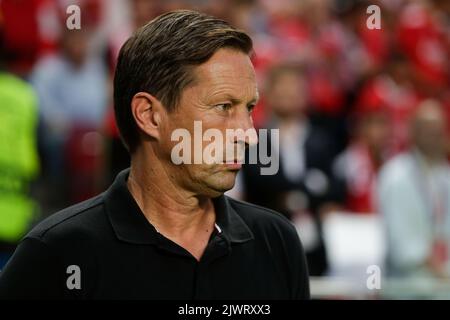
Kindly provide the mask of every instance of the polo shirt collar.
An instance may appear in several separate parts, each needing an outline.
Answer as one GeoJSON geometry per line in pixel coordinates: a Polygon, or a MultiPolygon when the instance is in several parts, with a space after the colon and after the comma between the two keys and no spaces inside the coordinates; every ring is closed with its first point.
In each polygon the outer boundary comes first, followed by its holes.
{"type": "MultiPolygon", "coordinates": [[[[133,197],[129,191],[126,183],[129,173],[129,168],[119,173],[113,183],[105,194],[105,205],[106,211],[115,233],[118,239],[127,242],[138,244],[156,244],[159,238],[158,232],[147,220],[133,197]]],[[[216,223],[225,239],[231,243],[243,243],[255,238],[247,225],[231,205],[227,196],[222,195],[217,198],[213,199],[216,213],[216,223]]]]}

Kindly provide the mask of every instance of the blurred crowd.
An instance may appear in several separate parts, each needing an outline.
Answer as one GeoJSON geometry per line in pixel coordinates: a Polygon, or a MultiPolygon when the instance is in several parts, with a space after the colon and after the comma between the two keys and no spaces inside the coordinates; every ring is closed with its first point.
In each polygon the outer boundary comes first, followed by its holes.
{"type": "Polygon", "coordinates": [[[448,121],[450,117],[450,0],[395,0],[391,1],[337,0],[165,0],[0,0],[1,63],[0,84],[0,238],[0,266],[21,236],[37,221],[61,208],[99,193],[109,184],[117,172],[129,165],[129,158],[119,139],[112,108],[112,79],[116,57],[121,46],[133,31],[161,13],[180,8],[197,10],[217,16],[248,32],[254,41],[254,61],[261,98],[253,114],[256,128],[278,128],[280,132],[279,147],[280,171],[272,176],[259,175],[258,165],[245,165],[230,195],[277,210],[300,226],[300,235],[307,253],[311,275],[322,275],[327,273],[327,249],[323,240],[322,222],[331,214],[344,211],[354,215],[379,215],[385,225],[387,246],[386,267],[390,274],[404,276],[417,274],[438,277],[450,277],[449,247],[450,243],[450,146],[448,121]],[[66,27],[67,7],[75,3],[81,8],[81,30],[70,30],[66,27]],[[380,29],[369,29],[367,7],[374,4],[380,7],[380,29]]]}

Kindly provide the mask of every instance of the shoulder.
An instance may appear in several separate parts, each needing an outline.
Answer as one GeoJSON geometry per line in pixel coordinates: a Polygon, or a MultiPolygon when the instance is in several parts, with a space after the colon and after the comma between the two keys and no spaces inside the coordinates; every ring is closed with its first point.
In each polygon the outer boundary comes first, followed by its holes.
{"type": "Polygon", "coordinates": [[[306,128],[306,144],[310,144],[315,147],[320,148],[320,147],[324,147],[323,143],[327,144],[331,143],[331,137],[329,133],[316,125],[312,124],[309,124],[306,128]]]}
{"type": "Polygon", "coordinates": [[[253,233],[256,245],[255,249],[258,250],[262,247],[265,249],[257,252],[269,252],[270,259],[277,264],[286,276],[287,281],[292,289],[292,297],[304,299],[309,299],[309,293],[308,268],[304,250],[297,231],[293,224],[285,217],[276,211],[252,204],[234,199],[228,198],[230,204],[237,213],[245,222],[253,233]]]}
{"type": "Polygon", "coordinates": [[[380,180],[396,181],[406,176],[410,176],[411,170],[414,170],[414,161],[413,156],[409,153],[403,153],[396,156],[390,160],[381,168],[380,173],[380,180]]]}
{"type": "Polygon", "coordinates": [[[9,99],[15,99],[16,101],[21,100],[28,101],[32,104],[35,104],[36,97],[33,89],[31,85],[17,76],[7,73],[0,73],[1,93],[3,96],[7,95],[9,99]]]}
{"type": "Polygon", "coordinates": [[[313,124],[309,124],[306,128],[306,135],[304,145],[306,152],[309,158],[318,163],[322,165],[327,165],[331,163],[331,159],[336,155],[336,149],[331,138],[330,134],[321,128],[313,124]]]}
{"type": "Polygon", "coordinates": [[[417,176],[417,171],[413,155],[409,153],[403,153],[391,159],[382,167],[378,176],[378,195],[380,199],[379,201],[388,201],[388,199],[395,201],[411,194],[411,192],[415,192],[415,187],[417,176]]]}
{"type": "Polygon", "coordinates": [[[32,92],[32,87],[24,80],[19,77],[7,72],[0,72],[0,79],[2,83],[9,84],[12,86],[25,90],[32,92]]]}
{"type": "Polygon", "coordinates": [[[73,240],[77,240],[80,238],[85,238],[89,234],[94,235],[96,231],[106,219],[104,212],[104,206],[103,194],[100,195],[64,209],[49,216],[34,227],[24,238],[35,238],[47,243],[48,242],[73,240]]]}
{"type": "Polygon", "coordinates": [[[253,232],[258,231],[266,233],[277,233],[282,236],[292,236],[297,237],[297,231],[291,222],[284,216],[280,213],[270,209],[246,202],[227,197],[231,206],[245,222],[253,232]]]}
{"type": "Polygon", "coordinates": [[[308,123],[308,124],[306,127],[307,136],[312,139],[331,139],[330,134],[325,130],[321,128],[321,127],[317,125],[312,123],[308,123]]]}
{"type": "Polygon", "coordinates": [[[31,76],[31,82],[36,85],[38,81],[49,80],[53,79],[58,76],[65,67],[66,63],[62,58],[57,55],[51,55],[45,56],[38,61],[33,69],[31,76]]]}

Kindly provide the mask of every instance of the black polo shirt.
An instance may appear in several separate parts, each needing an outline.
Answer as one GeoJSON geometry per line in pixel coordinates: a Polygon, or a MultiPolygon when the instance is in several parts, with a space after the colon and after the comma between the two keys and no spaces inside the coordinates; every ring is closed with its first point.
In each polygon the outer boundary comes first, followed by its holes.
{"type": "Polygon", "coordinates": [[[119,174],[110,188],[99,196],[63,210],[49,217],[34,228],[21,242],[13,256],[0,275],[0,298],[62,298],[153,299],[309,299],[309,288],[308,275],[304,253],[296,230],[287,219],[273,211],[224,196],[214,199],[216,214],[216,230],[213,234],[202,257],[199,262],[186,250],[160,234],[146,219],[128,190],[126,182],[130,170],[125,170],[119,174]]]}

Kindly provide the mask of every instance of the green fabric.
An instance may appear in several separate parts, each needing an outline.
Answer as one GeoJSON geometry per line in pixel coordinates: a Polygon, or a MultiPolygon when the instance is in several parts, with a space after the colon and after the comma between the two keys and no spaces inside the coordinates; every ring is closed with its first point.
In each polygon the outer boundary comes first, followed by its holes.
{"type": "Polygon", "coordinates": [[[35,177],[39,170],[39,164],[36,146],[37,99],[31,86],[24,81],[10,74],[0,73],[0,240],[15,241],[19,239],[28,228],[34,211],[36,207],[32,200],[27,195],[28,182],[35,177]]]}

